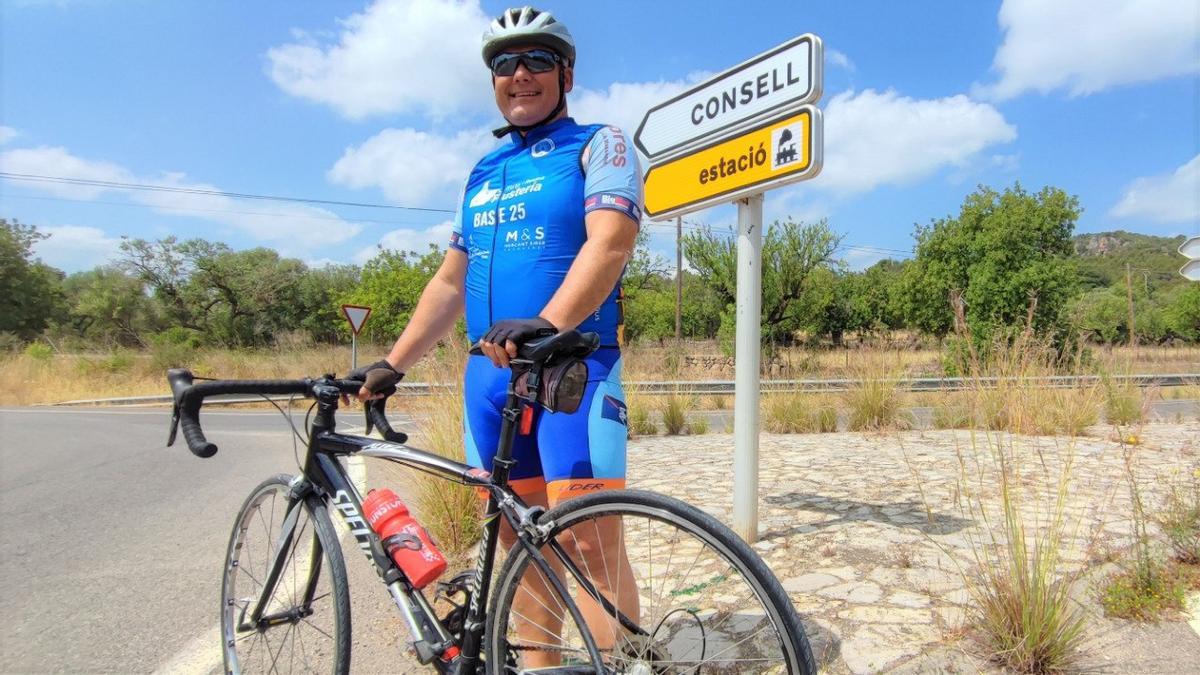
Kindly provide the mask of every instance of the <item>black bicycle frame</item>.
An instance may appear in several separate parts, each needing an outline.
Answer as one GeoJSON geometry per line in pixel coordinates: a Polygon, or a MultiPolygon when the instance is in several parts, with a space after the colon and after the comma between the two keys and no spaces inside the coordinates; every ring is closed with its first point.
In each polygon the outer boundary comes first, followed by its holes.
{"type": "MultiPolygon", "coordinates": [[[[378,537],[363,517],[362,498],[336,457],[357,454],[392,461],[488,492],[479,551],[459,655],[443,663],[446,672],[475,674],[480,659],[491,576],[499,537],[500,515],[504,515],[538,568],[564,602],[581,633],[593,664],[598,670],[604,666],[596,643],[579,609],[561,580],[538,549],[551,525],[536,523],[541,507],[530,507],[508,488],[512,449],[522,411],[534,402],[516,394],[515,384],[518,373],[514,371],[508,386],[497,451],[492,473],[399,443],[337,433],[334,429],[338,398],[335,394],[317,395],[317,413],[311,425],[302,479],[294,482],[288,500],[287,513],[272,567],[248,623],[239,622],[240,629],[295,619],[290,615],[303,612],[312,599],[319,571],[321,552],[319,541],[314,538],[314,561],[305,589],[303,606],[295,611],[263,617],[262,612],[275,589],[289,547],[301,502],[313,495],[332,502],[405,615],[414,636],[418,658],[426,665],[443,655],[454,642],[423,595],[415,589],[385,551],[378,537]]],[[[557,542],[550,541],[551,547],[577,578],[583,589],[635,633],[645,632],[618,611],[577,572],[557,542]]]]}

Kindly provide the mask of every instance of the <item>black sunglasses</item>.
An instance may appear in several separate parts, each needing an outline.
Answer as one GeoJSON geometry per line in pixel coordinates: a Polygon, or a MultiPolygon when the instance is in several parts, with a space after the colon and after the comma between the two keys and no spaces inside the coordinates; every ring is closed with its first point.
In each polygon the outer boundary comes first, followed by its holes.
{"type": "Polygon", "coordinates": [[[513,75],[522,62],[530,73],[544,73],[553,70],[555,66],[561,62],[561,57],[553,51],[542,49],[534,49],[529,51],[521,52],[503,53],[499,54],[492,59],[490,65],[493,74],[497,76],[508,77],[513,75]]]}

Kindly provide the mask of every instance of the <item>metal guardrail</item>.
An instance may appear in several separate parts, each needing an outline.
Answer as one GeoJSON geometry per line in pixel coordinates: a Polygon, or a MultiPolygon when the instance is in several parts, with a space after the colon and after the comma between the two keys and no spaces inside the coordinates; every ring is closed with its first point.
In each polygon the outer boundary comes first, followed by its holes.
{"type": "MultiPolygon", "coordinates": [[[[1069,388],[1099,383],[1104,379],[1096,375],[1068,376],[953,378],[902,378],[890,381],[909,392],[935,391],[961,391],[980,387],[993,388],[1003,384],[1023,384],[1047,388],[1069,388]]],[[[640,394],[663,395],[672,393],[695,395],[735,393],[733,380],[707,380],[703,381],[656,381],[626,382],[625,387],[640,394]]],[[[862,384],[863,380],[849,379],[795,379],[791,380],[761,380],[761,392],[766,393],[805,392],[844,392],[862,384]]],[[[1119,376],[1111,376],[1111,381],[1142,387],[1200,386],[1200,373],[1186,374],[1146,374],[1119,376]]],[[[156,406],[170,403],[173,398],[169,395],[77,400],[49,404],[57,406],[105,405],[132,406],[156,406]]],[[[422,383],[400,383],[397,394],[404,396],[418,396],[449,389],[451,385],[422,383]]],[[[206,398],[206,404],[227,404],[261,402],[265,397],[228,396],[206,398]]],[[[268,397],[276,401],[286,401],[288,397],[268,397]]]]}

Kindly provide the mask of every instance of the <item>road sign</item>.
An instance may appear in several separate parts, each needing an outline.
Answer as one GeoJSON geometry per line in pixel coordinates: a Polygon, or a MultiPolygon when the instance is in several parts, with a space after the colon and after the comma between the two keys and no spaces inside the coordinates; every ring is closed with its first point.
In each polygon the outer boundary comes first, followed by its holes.
{"type": "Polygon", "coordinates": [[[822,121],[820,109],[804,105],[800,110],[753,125],[729,140],[718,140],[650,168],[645,177],[645,213],[655,219],[674,217],[792,182],[813,177],[820,171],[822,160],[822,121]]]}
{"type": "Polygon", "coordinates": [[[1200,281],[1200,236],[1195,236],[1184,242],[1178,249],[1181,254],[1191,259],[1180,270],[1180,274],[1186,278],[1193,281],[1200,281]]]}
{"type": "Polygon", "coordinates": [[[341,306],[343,313],[350,325],[355,336],[359,334],[361,330],[372,310],[370,307],[345,304],[341,306]]]}
{"type": "Polygon", "coordinates": [[[805,34],[725,71],[692,89],[650,109],[635,132],[635,144],[648,158],[655,158],[717,135],[730,136],[738,125],[783,109],[817,101],[822,94],[822,42],[816,35],[805,34]]]}

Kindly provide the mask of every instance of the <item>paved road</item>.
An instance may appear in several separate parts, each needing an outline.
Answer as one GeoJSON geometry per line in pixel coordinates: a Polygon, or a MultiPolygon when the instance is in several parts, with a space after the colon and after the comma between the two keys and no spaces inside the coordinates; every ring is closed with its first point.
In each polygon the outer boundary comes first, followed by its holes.
{"type": "MultiPolygon", "coordinates": [[[[0,670],[7,672],[211,672],[221,667],[217,630],[221,566],[234,514],[251,488],[273,473],[296,471],[285,423],[277,413],[204,412],[205,429],[222,450],[211,460],[192,457],[181,439],[174,448],[164,448],[169,416],[165,411],[1,409],[0,418],[0,526],[0,579],[6,592],[0,598],[4,627],[0,634],[0,670]]],[[[354,604],[354,658],[357,672],[395,671],[394,658],[401,648],[402,626],[386,592],[357,549],[344,545],[354,604]]]]}

